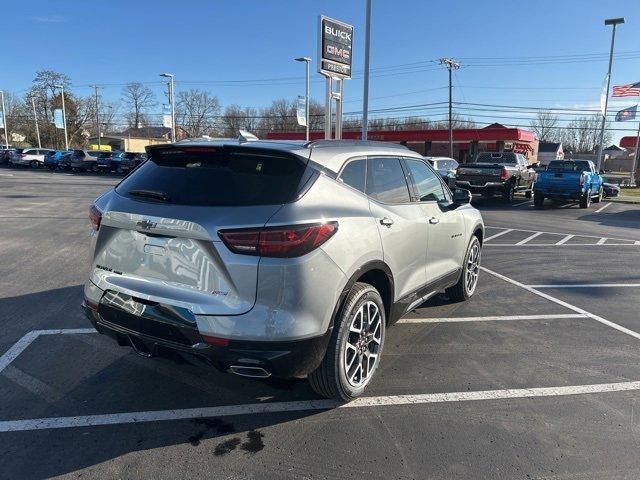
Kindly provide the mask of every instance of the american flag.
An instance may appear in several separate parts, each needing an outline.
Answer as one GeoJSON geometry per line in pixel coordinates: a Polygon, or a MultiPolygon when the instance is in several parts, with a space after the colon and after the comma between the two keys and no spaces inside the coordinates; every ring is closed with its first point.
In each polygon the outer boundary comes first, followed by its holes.
{"type": "Polygon", "coordinates": [[[613,92],[612,96],[615,97],[638,96],[640,96],[640,82],[637,83],[619,86],[613,86],[613,92]]]}

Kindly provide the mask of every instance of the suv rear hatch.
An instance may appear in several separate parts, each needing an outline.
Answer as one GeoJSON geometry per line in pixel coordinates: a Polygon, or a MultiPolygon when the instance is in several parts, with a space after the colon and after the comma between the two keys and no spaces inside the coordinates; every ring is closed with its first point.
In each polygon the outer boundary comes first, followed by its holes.
{"type": "Polygon", "coordinates": [[[233,315],[246,313],[255,304],[259,256],[237,254],[230,251],[218,236],[218,230],[263,226],[282,205],[293,200],[306,178],[307,159],[286,152],[248,147],[224,146],[208,147],[168,146],[150,148],[150,159],[117,186],[106,206],[99,229],[93,264],[92,281],[104,290],[115,290],[142,299],[187,308],[194,314],[233,315]]]}

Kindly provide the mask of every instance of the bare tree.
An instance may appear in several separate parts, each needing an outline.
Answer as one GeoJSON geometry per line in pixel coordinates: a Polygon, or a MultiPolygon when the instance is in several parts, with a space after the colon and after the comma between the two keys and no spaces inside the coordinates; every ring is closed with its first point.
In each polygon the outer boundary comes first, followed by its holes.
{"type": "Polygon", "coordinates": [[[154,94],[150,89],[139,82],[130,82],[122,89],[122,99],[125,106],[128,110],[128,122],[130,127],[137,127],[146,122],[146,111],[157,104],[157,102],[154,94]]]}
{"type": "Polygon", "coordinates": [[[557,129],[559,118],[550,111],[539,111],[534,120],[529,124],[539,140],[545,142],[555,140],[557,139],[557,129]]]}
{"type": "Polygon", "coordinates": [[[255,133],[261,133],[259,129],[260,129],[261,118],[256,108],[248,107],[243,108],[234,104],[226,108],[221,120],[223,135],[227,137],[233,137],[237,136],[240,129],[255,133]]]}
{"type": "MultiPolygon", "coordinates": [[[[584,116],[578,117],[570,122],[563,128],[560,138],[566,150],[569,150],[575,153],[594,153],[598,146],[601,121],[600,115],[593,115],[591,116],[584,116]]],[[[608,121],[605,125],[605,130],[604,141],[605,145],[609,143],[612,137],[611,132],[607,129],[611,126],[608,121]]]]}
{"type": "Polygon", "coordinates": [[[178,95],[176,110],[176,123],[188,132],[190,136],[199,137],[212,134],[218,125],[217,118],[220,113],[221,108],[217,97],[213,96],[209,93],[198,89],[191,89],[186,91],[180,91],[178,95]]]}

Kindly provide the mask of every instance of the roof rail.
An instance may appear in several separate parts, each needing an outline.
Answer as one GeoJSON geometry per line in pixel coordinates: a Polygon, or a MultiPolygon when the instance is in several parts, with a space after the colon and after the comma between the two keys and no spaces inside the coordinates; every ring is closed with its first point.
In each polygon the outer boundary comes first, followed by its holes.
{"type": "Polygon", "coordinates": [[[332,139],[328,140],[325,139],[312,141],[305,145],[309,148],[323,148],[330,147],[353,146],[364,146],[390,148],[408,150],[408,147],[399,143],[383,141],[350,139],[332,139]]]}

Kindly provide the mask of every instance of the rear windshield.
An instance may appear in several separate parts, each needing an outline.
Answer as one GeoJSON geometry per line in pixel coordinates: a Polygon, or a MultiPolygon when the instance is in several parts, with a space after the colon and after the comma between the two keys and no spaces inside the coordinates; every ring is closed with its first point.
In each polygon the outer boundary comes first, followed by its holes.
{"type": "Polygon", "coordinates": [[[478,154],[476,158],[476,163],[488,163],[511,164],[517,164],[517,159],[516,154],[512,153],[497,153],[486,152],[478,154]]]}
{"type": "Polygon", "coordinates": [[[589,163],[585,161],[551,161],[548,166],[547,170],[559,171],[574,172],[590,171],[589,163]]]}
{"type": "Polygon", "coordinates": [[[436,168],[440,170],[449,170],[456,169],[458,166],[458,162],[454,160],[437,160],[436,164],[436,168]]]}
{"type": "Polygon", "coordinates": [[[160,150],[152,153],[151,157],[117,186],[116,191],[120,194],[139,200],[158,201],[175,204],[211,206],[239,206],[280,204],[289,202],[298,188],[306,166],[299,158],[275,152],[250,152],[225,148],[209,149],[192,149],[183,150],[173,149],[160,150]]]}

